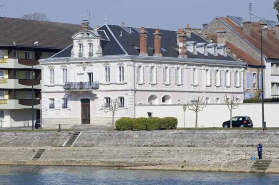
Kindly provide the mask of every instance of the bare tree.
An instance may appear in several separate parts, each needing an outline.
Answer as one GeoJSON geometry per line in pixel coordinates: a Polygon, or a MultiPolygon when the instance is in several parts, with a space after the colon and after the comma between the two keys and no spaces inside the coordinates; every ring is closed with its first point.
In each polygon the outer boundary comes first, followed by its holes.
{"type": "Polygon", "coordinates": [[[195,128],[198,128],[198,112],[202,111],[206,106],[205,104],[206,102],[203,97],[199,97],[196,99],[194,99],[192,104],[188,104],[188,106],[189,110],[194,111],[196,113],[195,128]]]}
{"type": "Polygon", "coordinates": [[[47,14],[41,13],[33,13],[31,14],[26,14],[21,17],[23,19],[29,20],[44,21],[49,21],[49,20],[46,15],[47,14]]]}
{"type": "Polygon", "coordinates": [[[103,106],[102,104],[102,109],[106,112],[112,112],[112,126],[115,127],[114,121],[115,115],[116,112],[118,111],[120,103],[118,98],[114,99],[113,99],[109,102],[104,102],[103,106]]]}
{"type": "Polygon", "coordinates": [[[226,105],[227,105],[230,112],[230,128],[232,128],[232,113],[233,109],[237,109],[240,103],[240,98],[236,97],[238,96],[233,96],[230,98],[229,99],[227,95],[225,95],[225,100],[224,100],[226,105]]]}

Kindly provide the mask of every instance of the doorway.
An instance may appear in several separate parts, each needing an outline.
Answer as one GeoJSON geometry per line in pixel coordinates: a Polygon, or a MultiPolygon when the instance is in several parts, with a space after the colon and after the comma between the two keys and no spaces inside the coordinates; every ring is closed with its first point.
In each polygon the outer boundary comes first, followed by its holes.
{"type": "Polygon", "coordinates": [[[81,99],[81,124],[90,124],[90,99],[81,99]]]}

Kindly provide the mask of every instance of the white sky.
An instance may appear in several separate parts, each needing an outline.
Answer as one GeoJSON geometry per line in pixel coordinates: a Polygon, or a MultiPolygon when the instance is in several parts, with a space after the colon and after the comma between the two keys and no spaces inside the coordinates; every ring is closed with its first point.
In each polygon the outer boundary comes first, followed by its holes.
{"type": "MultiPolygon", "coordinates": [[[[249,2],[252,2],[253,6],[253,13],[258,16],[267,19],[276,21],[276,16],[277,12],[273,8],[273,4],[274,0],[0,0],[0,5],[5,5],[2,12],[2,16],[18,18],[25,14],[37,12],[45,13],[51,21],[58,22],[75,23],[80,24],[82,19],[88,19],[88,8],[91,12],[91,26],[101,25],[104,24],[105,16],[105,12],[107,16],[109,24],[120,24],[124,21],[127,26],[133,26],[140,27],[142,26],[155,28],[176,30],[179,28],[186,27],[187,23],[192,27],[201,28],[203,23],[207,23],[217,16],[225,16],[229,15],[240,16],[249,21],[249,2]]],[[[258,18],[253,17],[252,21],[258,21],[258,18]]]]}

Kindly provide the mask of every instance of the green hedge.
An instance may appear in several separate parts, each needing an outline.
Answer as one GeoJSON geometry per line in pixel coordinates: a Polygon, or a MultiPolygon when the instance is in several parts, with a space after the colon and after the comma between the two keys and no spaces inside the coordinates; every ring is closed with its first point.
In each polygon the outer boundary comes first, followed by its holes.
{"type": "Polygon", "coordinates": [[[117,120],[115,124],[116,130],[122,131],[127,130],[132,130],[133,128],[134,123],[134,119],[130,118],[123,117],[123,118],[117,120]]]}
{"type": "MultiPolygon", "coordinates": [[[[244,102],[245,103],[261,103],[262,101],[262,99],[258,98],[252,98],[250,99],[244,99],[243,103],[244,102]]],[[[264,99],[264,102],[279,102],[279,98],[267,98],[269,99],[264,99]]]]}
{"type": "Polygon", "coordinates": [[[122,118],[116,121],[115,126],[116,126],[116,130],[122,131],[129,130],[137,131],[144,130],[165,130],[176,129],[177,125],[177,118],[172,117],[162,118],[152,117],[154,118],[138,118],[134,119],[130,118],[122,118]]]}
{"type": "Polygon", "coordinates": [[[176,129],[178,121],[177,118],[171,117],[165,117],[167,118],[162,118],[161,123],[160,121],[159,129],[163,130],[167,130],[176,129]]]}

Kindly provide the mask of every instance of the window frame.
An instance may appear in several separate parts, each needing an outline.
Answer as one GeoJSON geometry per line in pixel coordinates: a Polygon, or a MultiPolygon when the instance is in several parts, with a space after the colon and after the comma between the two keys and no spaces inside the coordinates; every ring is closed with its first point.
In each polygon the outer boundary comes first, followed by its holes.
{"type": "Polygon", "coordinates": [[[105,83],[110,83],[110,66],[108,65],[106,66],[105,67],[105,83]]]}
{"type": "Polygon", "coordinates": [[[68,98],[62,98],[62,109],[68,109],[68,98]]]}
{"type": "Polygon", "coordinates": [[[118,79],[120,83],[123,83],[125,79],[125,78],[124,74],[125,76],[124,70],[124,66],[118,66],[119,74],[118,75],[118,79]]]}
{"type": "Polygon", "coordinates": [[[105,105],[104,106],[105,108],[109,108],[111,105],[111,98],[109,97],[104,97],[105,105]]]}
{"type": "Polygon", "coordinates": [[[53,110],[54,108],[55,110],[55,99],[53,98],[49,98],[49,109],[53,110]]]}
{"type": "Polygon", "coordinates": [[[121,97],[118,97],[118,101],[119,101],[118,107],[121,108],[125,107],[125,98],[123,96],[119,96],[121,97]]]}
{"type": "Polygon", "coordinates": [[[54,83],[54,68],[50,68],[49,70],[50,74],[50,84],[53,85],[54,83]]]}
{"type": "Polygon", "coordinates": [[[62,71],[62,83],[64,84],[68,82],[68,72],[67,68],[63,68],[62,71]]]}
{"type": "Polygon", "coordinates": [[[25,58],[26,60],[30,60],[33,59],[33,55],[32,57],[33,53],[30,51],[26,51],[24,52],[25,54],[25,58]]]}
{"type": "Polygon", "coordinates": [[[25,71],[25,79],[28,80],[32,80],[33,78],[32,71],[25,71]]]}

